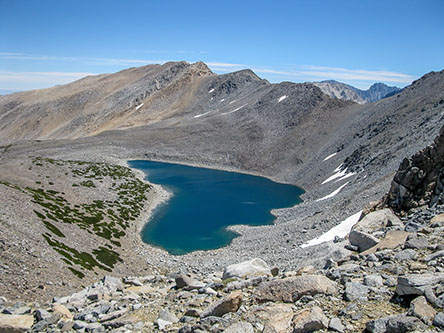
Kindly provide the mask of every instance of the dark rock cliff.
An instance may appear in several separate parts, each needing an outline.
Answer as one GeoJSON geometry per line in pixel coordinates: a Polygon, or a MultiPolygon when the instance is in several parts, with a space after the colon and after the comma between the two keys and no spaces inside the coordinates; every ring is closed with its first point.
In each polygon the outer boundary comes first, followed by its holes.
{"type": "Polygon", "coordinates": [[[434,206],[437,203],[444,203],[444,125],[432,144],[412,156],[404,159],[394,177],[391,186],[387,199],[389,206],[398,211],[408,211],[409,209],[424,205],[434,206]]]}

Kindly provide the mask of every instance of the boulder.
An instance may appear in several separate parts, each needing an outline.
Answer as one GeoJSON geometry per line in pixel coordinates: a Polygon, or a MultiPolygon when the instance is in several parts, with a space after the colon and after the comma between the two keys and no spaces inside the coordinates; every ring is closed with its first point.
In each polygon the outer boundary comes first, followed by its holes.
{"type": "Polygon", "coordinates": [[[293,333],[300,333],[311,332],[327,328],[329,322],[327,318],[322,311],[322,309],[316,306],[310,308],[301,310],[302,311],[297,312],[293,318],[292,324],[293,326],[293,333]]]}
{"type": "Polygon", "coordinates": [[[365,216],[353,226],[352,230],[358,231],[366,233],[371,233],[382,228],[390,226],[398,226],[403,227],[402,221],[395,215],[391,209],[385,207],[385,209],[373,211],[365,216]]]}
{"type": "Polygon", "coordinates": [[[54,303],[52,307],[53,312],[56,314],[60,315],[63,319],[72,321],[74,317],[73,315],[68,309],[67,307],[61,304],[55,303],[54,303]]]}
{"type": "Polygon", "coordinates": [[[426,298],[423,296],[421,296],[416,298],[411,302],[409,310],[408,315],[416,317],[422,320],[425,324],[430,325],[431,325],[436,314],[436,312],[433,308],[433,307],[428,304],[426,298]]]}
{"type": "Polygon", "coordinates": [[[370,333],[386,333],[386,328],[388,320],[396,316],[387,316],[389,317],[385,317],[372,320],[366,323],[366,331],[370,333]]]}
{"type": "Polygon", "coordinates": [[[341,322],[339,318],[335,317],[331,319],[328,326],[329,330],[331,330],[337,332],[343,333],[345,330],[345,328],[341,322]]]}
{"type": "Polygon", "coordinates": [[[221,317],[225,314],[231,312],[236,312],[240,307],[242,303],[243,295],[241,291],[236,291],[225,297],[219,301],[211,305],[205,310],[201,313],[201,318],[212,316],[221,317]]]}
{"type": "Polygon", "coordinates": [[[364,278],[364,283],[366,286],[373,287],[382,287],[383,285],[383,280],[381,276],[376,274],[372,275],[366,275],[364,278]]]}
{"type": "Polygon", "coordinates": [[[404,244],[409,234],[408,232],[397,230],[392,230],[387,232],[384,238],[380,240],[378,244],[368,249],[361,254],[365,255],[376,252],[379,250],[390,249],[392,249],[404,244]]]}
{"type": "Polygon", "coordinates": [[[352,230],[349,235],[349,240],[350,244],[358,247],[358,251],[361,252],[373,247],[379,243],[379,240],[373,236],[364,232],[359,231],[355,230],[352,230]]]}
{"type": "Polygon", "coordinates": [[[428,242],[427,238],[411,238],[413,239],[409,239],[405,242],[404,247],[406,249],[424,249],[428,247],[428,242]]]}
{"type": "Polygon", "coordinates": [[[366,301],[369,290],[370,289],[366,286],[358,282],[347,282],[345,286],[345,291],[344,296],[347,301],[356,301],[354,300],[366,301]]]}
{"type": "Polygon", "coordinates": [[[444,273],[436,273],[434,274],[408,274],[403,276],[399,276],[395,292],[400,296],[407,295],[423,295],[425,288],[444,282],[444,273]]]}
{"type": "Polygon", "coordinates": [[[397,260],[403,261],[406,260],[413,260],[417,258],[417,254],[415,250],[413,249],[405,249],[395,255],[394,258],[397,260]]]}
{"type": "Polygon", "coordinates": [[[415,331],[423,331],[427,328],[418,318],[410,316],[399,315],[391,318],[387,321],[386,328],[386,333],[399,333],[415,331]]]}
{"type": "Polygon", "coordinates": [[[337,292],[337,284],[324,276],[318,275],[304,275],[292,277],[262,283],[256,290],[255,296],[258,302],[277,301],[281,301],[290,303],[296,301],[305,295],[328,294],[333,294],[337,292]]]}
{"type": "Polygon", "coordinates": [[[444,329],[444,313],[442,312],[438,312],[440,313],[437,313],[434,319],[433,324],[434,325],[442,329],[444,329]]]}
{"type": "Polygon", "coordinates": [[[272,316],[266,323],[264,327],[263,333],[271,333],[292,332],[292,321],[294,314],[291,308],[283,308],[284,311],[280,311],[272,316]]]}
{"type": "Polygon", "coordinates": [[[183,288],[187,290],[199,289],[205,286],[202,282],[196,280],[188,276],[183,274],[180,274],[176,276],[175,280],[177,288],[179,289],[183,288]]]}
{"type": "Polygon", "coordinates": [[[424,260],[427,262],[434,260],[438,258],[444,257],[444,250],[440,250],[442,251],[438,251],[431,254],[425,257],[424,260]]]}
{"type": "Polygon", "coordinates": [[[236,264],[233,264],[225,267],[223,274],[223,280],[234,277],[259,276],[262,275],[268,276],[272,276],[270,268],[264,260],[257,258],[247,261],[236,264]]]}
{"type": "Polygon", "coordinates": [[[34,317],[31,315],[16,315],[0,314],[0,332],[12,332],[10,333],[19,332],[24,332],[30,330],[34,323],[34,317]]]}

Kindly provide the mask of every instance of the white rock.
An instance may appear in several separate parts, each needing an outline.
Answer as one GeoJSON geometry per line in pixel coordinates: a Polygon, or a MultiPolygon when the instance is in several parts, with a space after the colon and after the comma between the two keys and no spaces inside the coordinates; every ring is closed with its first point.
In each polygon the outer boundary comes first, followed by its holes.
{"type": "Polygon", "coordinates": [[[263,275],[272,276],[270,268],[264,260],[256,258],[251,260],[242,262],[240,263],[227,266],[224,270],[223,279],[227,279],[233,277],[242,277],[256,275],[263,275]]]}

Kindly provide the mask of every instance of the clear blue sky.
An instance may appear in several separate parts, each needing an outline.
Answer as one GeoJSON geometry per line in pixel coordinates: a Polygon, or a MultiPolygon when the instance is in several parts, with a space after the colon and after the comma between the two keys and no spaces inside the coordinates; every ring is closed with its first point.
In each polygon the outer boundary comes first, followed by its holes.
{"type": "Polygon", "coordinates": [[[250,67],[260,76],[274,82],[289,81],[299,82],[335,79],[364,89],[376,81],[403,87],[427,72],[444,69],[444,0],[404,0],[400,1],[382,0],[318,0],[190,1],[108,0],[104,1],[82,0],[0,0],[0,92],[41,88],[71,81],[92,73],[110,73],[129,67],[174,60],[205,61],[217,74],[250,67]]]}

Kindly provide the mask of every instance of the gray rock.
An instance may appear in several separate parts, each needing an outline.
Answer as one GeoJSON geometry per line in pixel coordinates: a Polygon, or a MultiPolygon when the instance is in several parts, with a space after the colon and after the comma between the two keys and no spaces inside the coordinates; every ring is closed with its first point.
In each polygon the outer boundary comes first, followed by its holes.
{"type": "Polygon", "coordinates": [[[85,322],[79,320],[75,320],[73,324],[73,328],[76,330],[79,330],[85,328],[88,324],[85,322]]]}
{"type": "Polygon", "coordinates": [[[226,319],[220,317],[214,316],[209,316],[207,317],[201,318],[200,322],[207,327],[210,327],[210,329],[213,325],[218,324],[224,328],[228,327],[230,324],[230,322],[226,319]]]}
{"type": "Polygon", "coordinates": [[[123,290],[122,282],[120,278],[115,277],[111,276],[106,276],[102,279],[103,287],[105,287],[106,288],[108,292],[113,292],[119,290],[123,290]]]}
{"type": "Polygon", "coordinates": [[[163,320],[166,321],[173,323],[179,322],[179,320],[174,314],[169,311],[165,309],[161,309],[159,313],[159,317],[158,318],[163,320]]]}
{"type": "Polygon", "coordinates": [[[417,254],[415,250],[413,249],[406,249],[396,254],[394,258],[397,260],[413,260],[417,258],[417,254]]]}
{"type": "Polygon", "coordinates": [[[234,292],[208,307],[207,309],[202,312],[201,316],[202,318],[212,316],[220,317],[227,313],[231,312],[235,312],[241,307],[242,301],[243,296],[241,291],[236,291],[234,292]]]}
{"type": "Polygon", "coordinates": [[[444,329],[444,313],[442,312],[440,312],[436,314],[433,321],[433,325],[434,325],[443,329],[444,329]]]}
{"type": "Polygon", "coordinates": [[[239,322],[234,324],[233,324],[228,327],[224,330],[224,333],[254,333],[254,328],[250,323],[246,322],[239,322]]]}
{"type": "Polygon", "coordinates": [[[427,328],[417,317],[405,316],[401,315],[391,318],[387,321],[386,330],[387,333],[398,333],[409,332],[417,330],[423,330],[427,328]]]}
{"type": "Polygon", "coordinates": [[[373,287],[379,287],[383,286],[383,280],[381,276],[379,275],[366,275],[364,278],[364,283],[366,286],[373,287]]]}
{"type": "Polygon", "coordinates": [[[370,253],[372,254],[367,255],[366,260],[368,262],[378,262],[379,260],[375,254],[374,253],[370,253]]]}
{"type": "Polygon", "coordinates": [[[386,317],[380,318],[373,320],[372,320],[366,323],[366,331],[368,331],[370,333],[385,333],[388,320],[394,317],[395,316],[390,316],[386,317]]]}
{"type": "Polygon", "coordinates": [[[379,240],[373,236],[369,234],[359,231],[354,230],[350,232],[349,237],[350,244],[358,247],[358,252],[362,252],[370,248],[371,248],[379,243],[379,240]]]}
{"type": "Polygon", "coordinates": [[[124,283],[136,286],[143,286],[143,284],[138,278],[134,277],[128,277],[124,278],[124,283]]]}
{"type": "Polygon", "coordinates": [[[339,318],[335,317],[331,319],[328,326],[329,330],[330,330],[342,333],[343,332],[345,331],[345,328],[341,322],[339,318]]]}
{"type": "Polygon", "coordinates": [[[88,332],[105,332],[105,328],[99,323],[89,323],[89,324],[85,326],[85,331],[88,332]]]}
{"type": "Polygon", "coordinates": [[[156,323],[159,329],[160,330],[162,331],[163,330],[168,326],[172,324],[172,322],[164,320],[160,318],[158,318],[155,323],[156,323]]]}
{"type": "Polygon", "coordinates": [[[175,280],[177,288],[180,289],[182,288],[188,290],[199,289],[205,286],[202,282],[196,280],[186,275],[181,274],[176,276],[175,280]]]}
{"type": "Polygon", "coordinates": [[[385,275],[387,276],[384,276],[384,285],[388,287],[393,287],[397,285],[397,279],[394,277],[389,275],[385,275]]]}
{"type": "Polygon", "coordinates": [[[411,302],[408,314],[408,315],[416,317],[422,320],[425,324],[430,325],[431,325],[436,314],[436,312],[433,308],[433,307],[428,304],[426,298],[423,296],[421,296],[416,298],[411,302]]]}
{"type": "Polygon", "coordinates": [[[344,296],[347,301],[353,301],[358,300],[363,301],[367,300],[367,296],[369,291],[368,287],[358,282],[347,282],[345,285],[345,291],[344,296]]]}
{"type": "Polygon", "coordinates": [[[399,276],[397,285],[395,293],[401,296],[406,295],[421,295],[424,293],[424,289],[428,286],[433,286],[440,283],[444,282],[444,273],[437,273],[433,274],[408,274],[404,276],[399,276]]]}
{"type": "Polygon", "coordinates": [[[365,216],[353,226],[353,230],[366,233],[371,233],[377,230],[385,227],[398,226],[403,227],[403,223],[399,219],[392,211],[391,209],[385,208],[385,209],[373,211],[365,216]]]}
{"type": "Polygon", "coordinates": [[[257,258],[255,258],[248,261],[245,261],[237,264],[233,264],[225,267],[223,274],[223,280],[230,278],[235,277],[241,277],[258,275],[262,275],[271,276],[272,274],[270,268],[264,260],[257,258]]]}
{"type": "Polygon", "coordinates": [[[293,323],[293,333],[300,333],[311,332],[329,327],[328,326],[329,321],[322,311],[322,309],[316,306],[310,308],[302,310],[295,314],[292,321],[293,323]]]}
{"type": "Polygon", "coordinates": [[[434,260],[438,258],[444,257],[444,250],[440,250],[442,251],[438,251],[431,254],[427,256],[426,256],[424,260],[427,262],[434,260]]]}
{"type": "Polygon", "coordinates": [[[21,306],[17,307],[8,307],[2,310],[4,311],[1,311],[5,314],[16,315],[21,315],[30,314],[31,312],[31,308],[27,306],[21,306]]]}
{"type": "Polygon", "coordinates": [[[406,249],[424,249],[428,247],[428,240],[425,238],[412,238],[414,239],[410,239],[405,242],[404,247],[406,249]]]}
{"type": "Polygon", "coordinates": [[[40,321],[48,319],[52,317],[53,315],[53,314],[43,309],[38,309],[35,311],[35,315],[38,321],[40,321]]]}
{"type": "Polygon", "coordinates": [[[328,294],[333,294],[337,292],[337,284],[324,276],[318,275],[305,275],[286,278],[263,283],[257,288],[255,293],[256,299],[260,302],[275,301],[292,302],[296,301],[305,295],[328,294]]]}

